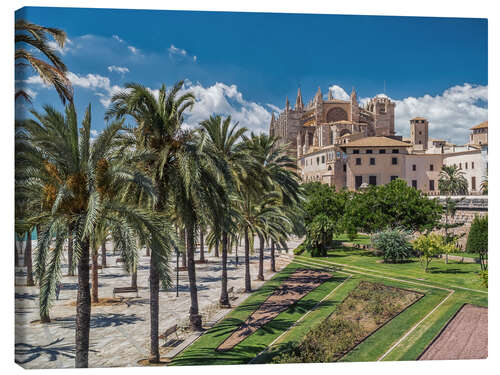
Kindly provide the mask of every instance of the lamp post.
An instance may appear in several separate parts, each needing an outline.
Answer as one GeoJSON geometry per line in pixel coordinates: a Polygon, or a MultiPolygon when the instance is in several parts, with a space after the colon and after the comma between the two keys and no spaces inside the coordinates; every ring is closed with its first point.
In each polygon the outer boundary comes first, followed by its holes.
{"type": "Polygon", "coordinates": [[[179,251],[177,247],[176,250],[176,297],[179,297],[179,251]]]}

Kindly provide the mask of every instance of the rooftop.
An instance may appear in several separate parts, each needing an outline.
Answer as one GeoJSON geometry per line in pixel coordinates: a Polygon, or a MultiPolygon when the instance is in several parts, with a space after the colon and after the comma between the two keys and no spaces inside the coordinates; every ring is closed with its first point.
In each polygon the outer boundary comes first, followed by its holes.
{"type": "Polygon", "coordinates": [[[414,117],[416,118],[411,119],[411,121],[416,120],[428,120],[426,118],[422,117],[414,117]]]}
{"type": "Polygon", "coordinates": [[[486,122],[483,122],[469,129],[472,130],[486,128],[488,128],[488,121],[484,121],[486,122]]]}
{"type": "Polygon", "coordinates": [[[344,147],[410,147],[411,145],[405,142],[382,136],[375,136],[371,137],[365,137],[348,143],[342,146],[344,147]]]}

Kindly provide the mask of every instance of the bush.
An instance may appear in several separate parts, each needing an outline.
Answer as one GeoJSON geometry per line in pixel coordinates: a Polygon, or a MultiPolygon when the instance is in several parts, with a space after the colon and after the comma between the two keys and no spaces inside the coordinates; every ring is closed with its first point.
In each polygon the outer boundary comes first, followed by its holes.
{"type": "Polygon", "coordinates": [[[307,250],[307,245],[306,247],[305,241],[298,246],[298,247],[293,250],[295,256],[296,255],[300,255],[305,251],[307,250]]]}
{"type": "Polygon", "coordinates": [[[413,249],[409,241],[410,232],[398,229],[393,229],[380,232],[373,237],[373,242],[375,249],[381,252],[385,262],[390,262],[397,263],[405,261],[414,255],[413,249]]]}
{"type": "Polygon", "coordinates": [[[471,253],[475,253],[479,255],[482,270],[485,271],[487,267],[486,261],[488,253],[488,216],[482,217],[476,216],[473,221],[468,235],[466,247],[466,251],[471,253]]]}

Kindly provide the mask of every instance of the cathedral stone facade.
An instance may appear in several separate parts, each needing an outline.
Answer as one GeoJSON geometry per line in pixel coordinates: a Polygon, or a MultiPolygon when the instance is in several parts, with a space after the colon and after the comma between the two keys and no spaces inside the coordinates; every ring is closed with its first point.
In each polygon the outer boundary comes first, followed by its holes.
{"type": "Polygon", "coordinates": [[[394,136],[394,113],[395,103],[385,96],[378,96],[372,99],[364,106],[360,106],[357,99],[357,95],[354,88],[348,100],[334,99],[331,90],[328,94],[328,99],[324,100],[320,87],[313,99],[308,104],[304,105],[300,88],[299,88],[294,108],[291,107],[287,97],[285,109],[276,119],[273,114],[270,125],[270,134],[279,137],[281,144],[288,144],[290,153],[298,158],[315,150],[327,146],[344,144],[352,140],[370,136],[394,136]]]}

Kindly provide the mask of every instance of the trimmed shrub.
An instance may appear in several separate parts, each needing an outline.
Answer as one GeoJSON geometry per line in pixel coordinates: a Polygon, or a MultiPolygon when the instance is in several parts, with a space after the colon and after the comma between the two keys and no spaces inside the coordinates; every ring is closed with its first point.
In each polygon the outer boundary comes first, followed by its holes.
{"type": "Polygon", "coordinates": [[[382,231],[373,236],[373,242],[375,249],[381,253],[385,262],[390,262],[397,263],[405,261],[414,255],[413,249],[409,241],[410,233],[407,231],[399,229],[392,229],[390,230],[382,231]]]}
{"type": "Polygon", "coordinates": [[[482,217],[476,216],[473,221],[468,235],[466,247],[466,251],[471,253],[475,253],[479,255],[481,266],[481,268],[483,271],[487,269],[486,261],[488,253],[488,216],[482,217]]]}
{"type": "Polygon", "coordinates": [[[488,288],[488,270],[484,270],[479,273],[479,276],[481,280],[481,284],[485,287],[488,288]]]}

